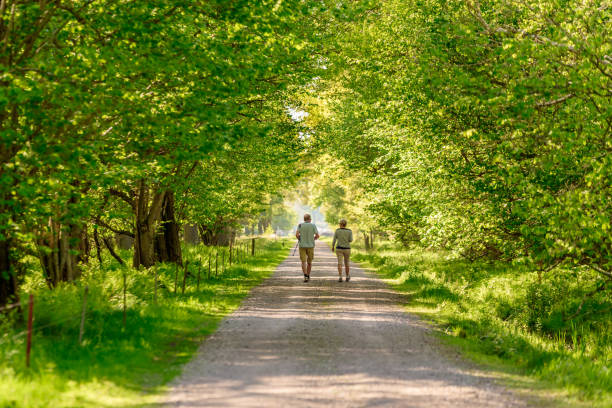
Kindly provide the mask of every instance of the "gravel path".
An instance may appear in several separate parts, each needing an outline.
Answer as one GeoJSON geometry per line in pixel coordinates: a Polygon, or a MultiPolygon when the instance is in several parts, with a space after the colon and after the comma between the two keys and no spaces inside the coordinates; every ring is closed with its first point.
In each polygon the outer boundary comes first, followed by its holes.
{"type": "Polygon", "coordinates": [[[197,356],[186,366],[182,375],[174,381],[166,402],[169,407],[464,407],[525,407],[526,404],[479,371],[449,355],[430,333],[427,325],[402,310],[400,304],[407,302],[405,297],[392,291],[379,279],[353,265],[351,282],[337,283],[336,258],[325,243],[318,243],[311,281],[304,284],[297,255],[288,257],[278,268],[275,274],[254,290],[240,308],[221,323],[218,330],[203,343],[197,356]]]}

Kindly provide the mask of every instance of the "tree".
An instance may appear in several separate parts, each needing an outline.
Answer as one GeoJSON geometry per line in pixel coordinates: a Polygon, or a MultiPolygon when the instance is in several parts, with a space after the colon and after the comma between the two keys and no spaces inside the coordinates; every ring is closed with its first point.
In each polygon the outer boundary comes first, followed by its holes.
{"type": "Polygon", "coordinates": [[[472,259],[480,257],[524,260],[543,270],[567,262],[590,267],[609,277],[611,245],[609,222],[610,202],[610,62],[607,56],[610,13],[605,7],[577,2],[447,2],[382,1],[359,16],[357,23],[342,26],[336,37],[341,54],[330,50],[328,70],[315,86],[318,97],[310,95],[303,100],[310,101],[311,125],[321,145],[344,160],[343,169],[361,174],[360,183],[374,197],[367,209],[383,226],[399,225],[421,244],[449,248],[472,259]]]}

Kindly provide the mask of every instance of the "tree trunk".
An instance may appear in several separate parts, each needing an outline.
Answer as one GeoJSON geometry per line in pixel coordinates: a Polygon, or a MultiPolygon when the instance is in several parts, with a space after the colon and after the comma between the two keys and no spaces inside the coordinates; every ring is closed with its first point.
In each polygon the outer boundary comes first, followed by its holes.
{"type": "Polygon", "coordinates": [[[80,277],[81,271],[79,264],[85,260],[88,249],[88,243],[83,239],[86,236],[84,227],[74,224],[67,224],[63,225],[51,218],[50,217],[47,231],[40,233],[36,240],[38,248],[39,258],[48,286],[52,288],[56,286],[61,282],[70,282],[80,277]]]}
{"type": "Polygon", "coordinates": [[[179,226],[176,221],[175,212],[175,206],[174,193],[168,190],[165,194],[161,212],[161,227],[155,238],[155,245],[157,260],[161,262],[173,262],[182,265],[182,257],[179,234],[179,226]]]}
{"type": "Polygon", "coordinates": [[[89,259],[91,255],[91,245],[87,223],[81,229],[80,241],[79,242],[80,246],[79,250],[80,262],[84,264],[89,263],[89,259]]]}
{"type": "Polygon", "coordinates": [[[234,232],[232,228],[228,226],[224,226],[217,234],[216,239],[217,245],[225,246],[229,246],[230,242],[233,238],[234,232]]]}
{"type": "Polygon", "coordinates": [[[17,278],[13,264],[11,255],[10,240],[5,239],[0,241],[0,308],[10,303],[18,302],[18,285],[17,278]]]}
{"type": "Polygon", "coordinates": [[[212,245],[213,234],[212,232],[207,226],[203,225],[198,225],[198,230],[200,237],[200,241],[204,244],[208,246],[212,245]]]}
{"type": "Polygon", "coordinates": [[[199,230],[201,242],[208,246],[213,245],[227,246],[233,238],[234,234],[234,230],[220,221],[216,221],[218,222],[212,227],[205,225],[199,225],[199,230]]]}
{"type": "Polygon", "coordinates": [[[128,250],[132,248],[134,244],[134,238],[125,234],[116,234],[115,237],[115,241],[118,247],[123,250],[128,250]]]}
{"type": "Polygon", "coordinates": [[[148,268],[154,265],[156,260],[155,253],[155,240],[157,221],[160,219],[162,207],[165,195],[165,191],[159,191],[152,193],[150,188],[143,178],[140,182],[138,192],[135,201],[135,235],[133,265],[136,268],[143,266],[148,268]]]}
{"type": "Polygon", "coordinates": [[[363,235],[365,243],[365,249],[368,250],[371,248],[370,243],[370,239],[368,234],[364,232],[363,235]]]}
{"type": "Polygon", "coordinates": [[[96,248],[96,255],[99,263],[100,269],[102,266],[101,248],[100,243],[99,236],[97,226],[94,227],[93,237],[96,248]]]}
{"type": "Polygon", "coordinates": [[[150,224],[144,220],[137,218],[136,227],[136,236],[134,248],[133,267],[137,268],[141,265],[148,268],[155,264],[155,253],[154,249],[155,233],[155,226],[150,224]]]}
{"type": "Polygon", "coordinates": [[[199,244],[200,240],[198,232],[198,226],[196,225],[184,225],[184,232],[183,234],[185,243],[193,245],[199,244]]]}

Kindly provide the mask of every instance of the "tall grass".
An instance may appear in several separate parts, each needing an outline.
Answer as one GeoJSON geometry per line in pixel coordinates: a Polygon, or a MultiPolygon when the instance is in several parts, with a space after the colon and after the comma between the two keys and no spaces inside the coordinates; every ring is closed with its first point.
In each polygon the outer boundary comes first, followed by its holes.
{"type": "Polygon", "coordinates": [[[460,345],[473,356],[486,362],[498,364],[543,382],[559,395],[562,402],[579,406],[612,407],[612,322],[610,293],[604,291],[588,296],[601,282],[599,277],[589,270],[556,270],[542,276],[522,266],[500,263],[471,262],[451,257],[446,253],[423,250],[406,250],[390,243],[385,243],[368,252],[357,249],[354,259],[373,269],[398,290],[410,294],[408,309],[436,323],[449,341],[460,345]],[[582,302],[580,312],[575,314],[582,302]]]}
{"type": "MultiPolygon", "coordinates": [[[[18,315],[0,317],[0,407],[64,407],[145,406],[158,401],[166,383],[180,372],[182,364],[189,360],[204,337],[213,332],[222,317],[236,308],[252,287],[267,277],[287,254],[288,243],[268,241],[258,250],[257,255],[225,269],[219,266],[217,278],[214,273],[214,250],[203,246],[184,248],[184,258],[189,261],[185,295],[181,294],[184,269],[179,269],[177,292],[174,291],[177,268],[172,264],[157,265],[158,281],[157,302],[154,302],[154,269],[135,269],[120,265],[112,258],[104,258],[102,266],[92,263],[78,282],[61,286],[51,291],[46,286],[39,273],[33,270],[23,286],[23,295],[33,292],[35,301],[35,318],[31,368],[25,368],[25,342],[23,317],[18,315]],[[84,339],[83,344],[78,343],[81,308],[85,285],[89,288],[84,339]],[[126,276],[126,326],[123,325],[123,280],[126,276]],[[208,277],[208,255],[212,255],[212,274],[208,277]],[[199,290],[197,289],[198,269],[201,273],[199,290]]],[[[122,257],[129,258],[127,251],[122,257]]]]}

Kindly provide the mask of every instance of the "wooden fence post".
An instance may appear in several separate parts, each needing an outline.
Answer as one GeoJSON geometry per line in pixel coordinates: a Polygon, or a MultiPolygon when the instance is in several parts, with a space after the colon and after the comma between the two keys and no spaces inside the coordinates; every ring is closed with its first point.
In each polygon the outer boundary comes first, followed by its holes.
{"type": "Polygon", "coordinates": [[[157,304],[157,296],[158,278],[158,269],[157,264],[154,268],[154,304],[157,304]]]}
{"type": "Polygon", "coordinates": [[[79,335],[79,343],[81,346],[84,333],[84,328],[86,312],[87,297],[89,289],[87,285],[84,289],[82,307],[81,319],[79,335]]]}
{"type": "Polygon", "coordinates": [[[124,268],[123,275],[123,328],[126,329],[126,273],[124,268]]]}
{"type": "Polygon", "coordinates": [[[189,261],[186,261],[184,265],[184,274],[182,286],[182,295],[184,295],[185,291],[187,274],[188,272],[188,265],[189,261]]]}
{"type": "Polygon", "coordinates": [[[175,278],[174,287],[174,291],[175,295],[177,293],[178,277],[178,272],[179,266],[180,265],[176,264],[175,271],[175,278]]]}
{"type": "Polygon", "coordinates": [[[226,269],[225,260],[225,248],[223,248],[222,253],[222,273],[224,274],[226,269]]]}
{"type": "Polygon", "coordinates": [[[231,239],[230,238],[229,247],[229,266],[233,265],[232,264],[232,255],[233,243],[231,239]]]}
{"type": "Polygon", "coordinates": [[[201,270],[202,264],[201,257],[200,255],[200,260],[198,268],[197,285],[197,290],[199,293],[200,284],[201,270]]]}
{"type": "Polygon", "coordinates": [[[251,252],[251,256],[254,256],[255,254],[255,238],[252,238],[251,252]]]}
{"type": "Polygon", "coordinates": [[[26,367],[30,367],[31,344],[32,342],[32,333],[33,311],[34,299],[33,294],[29,294],[28,315],[28,329],[26,347],[26,367]]]}
{"type": "Polygon", "coordinates": [[[216,252],[215,269],[215,278],[219,277],[218,276],[218,263],[219,257],[218,248],[217,246],[216,252]]]}

